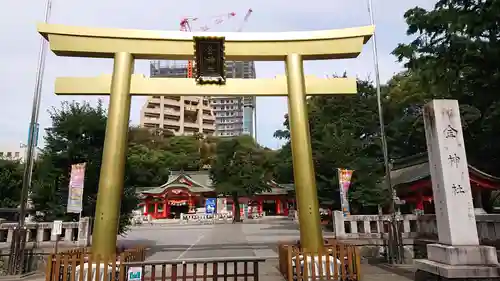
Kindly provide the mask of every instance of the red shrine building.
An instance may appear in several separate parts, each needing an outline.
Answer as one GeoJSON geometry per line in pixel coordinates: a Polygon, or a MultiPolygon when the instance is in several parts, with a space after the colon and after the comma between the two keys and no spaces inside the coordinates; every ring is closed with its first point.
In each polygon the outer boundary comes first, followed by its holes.
{"type": "MultiPolygon", "coordinates": [[[[220,198],[216,193],[211,181],[208,171],[173,171],[166,183],[158,187],[144,187],[139,189],[141,203],[138,205],[142,208],[144,215],[150,216],[154,219],[179,218],[181,213],[195,213],[197,208],[205,208],[205,203],[207,198],[220,198]]],[[[288,216],[289,210],[295,206],[294,187],[290,184],[279,184],[272,181],[267,183],[269,190],[251,197],[240,197],[239,200],[241,213],[244,208],[248,207],[249,212],[255,212],[261,214],[280,216],[288,216]]],[[[227,211],[234,211],[234,205],[231,197],[227,197],[227,211]]]]}
{"type": "MultiPolygon", "coordinates": [[[[395,189],[399,198],[406,202],[401,207],[403,212],[409,212],[422,211],[425,213],[435,213],[433,201],[431,179],[427,153],[424,153],[394,161],[391,171],[391,184],[395,189]]],[[[485,200],[490,198],[491,192],[500,189],[500,178],[493,176],[481,171],[470,165],[468,167],[474,207],[477,212],[484,212],[483,208],[485,200]]]]}

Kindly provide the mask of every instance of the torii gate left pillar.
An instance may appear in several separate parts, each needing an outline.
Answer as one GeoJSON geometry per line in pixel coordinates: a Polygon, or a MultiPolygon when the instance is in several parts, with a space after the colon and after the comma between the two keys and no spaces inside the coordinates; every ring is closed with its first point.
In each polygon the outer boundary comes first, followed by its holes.
{"type": "Polygon", "coordinates": [[[374,31],[374,26],[326,31],[271,33],[193,33],[87,28],[42,24],[38,28],[40,33],[50,41],[51,49],[56,55],[82,57],[114,58],[113,75],[93,78],[57,78],[56,83],[56,93],[70,95],[111,95],[99,186],[93,236],[92,253],[105,257],[115,253],[121,198],[123,189],[131,95],[196,96],[288,96],[294,176],[299,214],[301,246],[315,252],[322,247],[323,243],[307,113],[306,95],[356,94],[356,80],[347,78],[327,79],[305,78],[303,70],[303,60],[339,59],[357,57],[374,31]],[[197,85],[194,79],[170,78],[158,78],[150,79],[132,74],[134,59],[153,59],[192,60],[194,55],[193,36],[212,36],[225,39],[225,54],[228,60],[285,61],[287,79],[228,79],[225,85],[197,85]]]}

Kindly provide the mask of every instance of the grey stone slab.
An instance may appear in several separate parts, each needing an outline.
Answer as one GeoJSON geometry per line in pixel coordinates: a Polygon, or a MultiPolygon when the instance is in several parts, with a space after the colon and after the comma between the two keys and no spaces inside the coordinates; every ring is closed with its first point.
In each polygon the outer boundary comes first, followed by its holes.
{"type": "Polygon", "coordinates": [[[428,260],[450,265],[498,265],[498,260],[495,247],[487,246],[454,246],[439,244],[427,244],[428,260]]]}
{"type": "Polygon", "coordinates": [[[439,276],[446,278],[454,279],[473,278],[499,278],[500,276],[499,267],[497,266],[463,265],[449,265],[436,262],[428,260],[416,260],[415,265],[418,271],[423,271],[439,276]]]}

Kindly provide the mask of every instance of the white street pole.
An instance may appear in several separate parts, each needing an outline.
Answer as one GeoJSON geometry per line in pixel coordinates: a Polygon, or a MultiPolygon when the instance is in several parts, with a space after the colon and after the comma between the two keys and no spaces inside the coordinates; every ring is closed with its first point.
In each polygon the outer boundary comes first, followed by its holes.
{"type": "MultiPolygon", "coordinates": [[[[47,44],[44,38],[40,38],[40,48],[39,52],[35,88],[33,98],[32,112],[31,119],[29,126],[26,158],[23,176],[22,190],[21,191],[18,222],[18,226],[15,228],[11,246],[11,251],[9,259],[8,268],[9,274],[21,274],[24,269],[24,252],[26,240],[26,232],[25,221],[28,199],[31,183],[32,174],[34,159],[34,153],[37,143],[39,126],[38,121],[42,88],[43,78],[45,67],[45,63],[47,48],[47,44]]],[[[45,12],[45,23],[48,23],[50,15],[52,0],[47,0],[45,12]]]]}
{"type": "MultiPolygon", "coordinates": [[[[389,161],[387,141],[386,137],[381,92],[380,78],[378,58],[377,42],[376,37],[376,32],[374,32],[372,40],[373,64],[374,62],[375,78],[378,110],[380,131],[384,162],[385,170],[385,182],[391,195],[392,218],[393,230],[394,231],[392,237],[396,243],[393,253],[396,254],[395,262],[400,262],[400,256],[397,250],[398,246],[396,246],[398,243],[398,230],[396,219],[396,211],[397,209],[395,200],[396,196],[395,192],[392,186],[390,174],[390,165],[389,161]]],[[[372,0],[368,0],[368,7],[370,18],[370,24],[375,26],[374,14],[372,0]]]]}
{"type": "MultiPolygon", "coordinates": [[[[44,38],[40,38],[40,44],[37,70],[34,94],[33,97],[32,111],[31,120],[29,126],[29,131],[26,158],[20,202],[19,221],[19,226],[20,228],[24,227],[26,212],[26,206],[29,189],[30,191],[32,173],[34,160],[34,153],[36,148],[38,137],[39,125],[38,123],[41,100],[42,88],[44,74],[47,49],[47,43],[44,38]]],[[[52,0],[47,0],[46,5],[44,22],[48,24],[52,5],[52,0]]]]}

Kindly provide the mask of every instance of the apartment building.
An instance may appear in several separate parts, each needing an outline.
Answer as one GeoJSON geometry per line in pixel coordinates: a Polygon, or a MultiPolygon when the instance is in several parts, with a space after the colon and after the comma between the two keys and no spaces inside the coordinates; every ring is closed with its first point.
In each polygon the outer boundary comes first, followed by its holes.
{"type": "MultiPolygon", "coordinates": [[[[254,136],[255,101],[255,97],[214,97],[210,99],[203,97],[149,97],[141,111],[141,126],[151,128],[162,128],[171,130],[177,135],[187,135],[199,132],[205,135],[230,136],[235,136],[243,134],[248,134],[254,136]],[[195,121],[193,124],[193,112],[196,108],[195,121]],[[191,114],[189,117],[185,114],[191,114]]],[[[150,77],[187,77],[187,67],[185,63],[172,61],[156,61],[150,63],[150,77]]],[[[228,78],[236,78],[255,79],[255,67],[254,62],[227,62],[226,74],[228,78]]]]}
{"type": "MultiPolygon", "coordinates": [[[[192,135],[196,133],[200,133],[204,135],[214,135],[215,131],[215,119],[208,98],[192,96],[171,96],[167,97],[159,96],[152,96],[146,101],[141,110],[140,126],[145,128],[164,129],[170,130],[176,135],[192,135]]],[[[150,72],[151,77],[187,77],[187,69],[186,65],[172,65],[170,62],[158,61],[150,64],[150,72]]]]}
{"type": "Polygon", "coordinates": [[[192,135],[198,133],[205,135],[213,135],[215,131],[215,118],[210,107],[208,99],[201,97],[168,97],[155,96],[149,97],[142,109],[141,114],[140,126],[147,128],[166,129],[171,131],[176,135],[192,135]]]}

